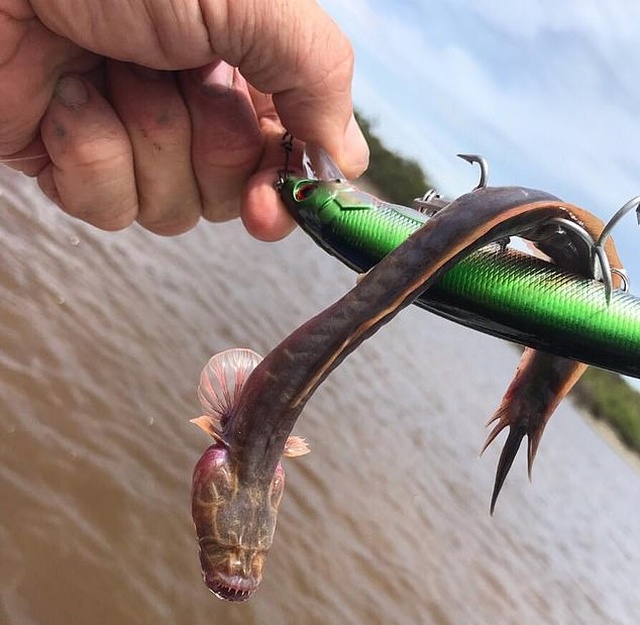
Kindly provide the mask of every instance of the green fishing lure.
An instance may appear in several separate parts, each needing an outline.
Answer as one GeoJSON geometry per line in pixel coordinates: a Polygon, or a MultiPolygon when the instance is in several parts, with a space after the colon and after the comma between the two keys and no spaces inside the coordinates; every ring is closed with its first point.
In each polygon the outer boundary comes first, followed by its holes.
{"type": "MultiPolygon", "coordinates": [[[[553,264],[519,251],[496,244],[475,251],[444,273],[435,285],[423,293],[415,303],[429,311],[479,331],[541,350],[635,377],[640,377],[640,299],[621,290],[614,290],[609,297],[602,282],[566,271],[553,264]]],[[[322,181],[289,175],[284,177],[279,186],[283,201],[300,226],[318,245],[357,272],[366,272],[427,222],[429,216],[417,210],[384,202],[348,183],[337,181],[322,181]]]]}

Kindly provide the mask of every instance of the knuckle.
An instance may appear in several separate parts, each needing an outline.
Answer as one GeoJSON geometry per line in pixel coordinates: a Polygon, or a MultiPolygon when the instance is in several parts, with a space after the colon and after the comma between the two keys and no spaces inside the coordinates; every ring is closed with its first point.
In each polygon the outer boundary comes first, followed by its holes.
{"type": "Polygon", "coordinates": [[[125,229],[133,222],[137,214],[137,201],[131,195],[117,188],[110,188],[106,185],[92,184],[90,180],[86,180],[79,183],[76,178],[70,182],[67,178],[57,182],[58,193],[63,210],[72,216],[103,230],[114,231],[125,229]]]}
{"type": "Polygon", "coordinates": [[[140,226],[155,234],[163,236],[172,236],[182,234],[193,228],[199,221],[201,214],[201,208],[199,196],[190,189],[182,189],[181,191],[158,195],[156,192],[149,195],[142,191],[139,196],[139,209],[136,220],[140,226]]]}

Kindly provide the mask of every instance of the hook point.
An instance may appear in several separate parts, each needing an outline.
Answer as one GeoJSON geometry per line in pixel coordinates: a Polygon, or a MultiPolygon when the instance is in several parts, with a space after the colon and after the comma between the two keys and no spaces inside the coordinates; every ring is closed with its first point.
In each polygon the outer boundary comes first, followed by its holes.
{"type": "Polygon", "coordinates": [[[475,163],[477,158],[480,158],[476,155],[470,154],[457,153],[456,156],[462,159],[471,164],[475,163]]]}
{"type": "Polygon", "coordinates": [[[612,216],[603,229],[596,244],[597,247],[604,247],[605,242],[613,228],[623,216],[633,209],[635,209],[638,221],[640,225],[640,195],[633,198],[626,203],[612,216]]]}
{"type": "Polygon", "coordinates": [[[473,165],[477,163],[480,168],[480,177],[479,181],[477,185],[473,190],[480,189],[486,187],[487,183],[488,173],[488,164],[485,158],[477,154],[457,154],[458,157],[473,165]]]}

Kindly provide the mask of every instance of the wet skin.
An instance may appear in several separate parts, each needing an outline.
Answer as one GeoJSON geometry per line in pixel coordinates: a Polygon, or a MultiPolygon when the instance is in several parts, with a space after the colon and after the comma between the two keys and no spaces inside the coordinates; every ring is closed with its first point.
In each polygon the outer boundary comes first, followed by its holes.
{"type": "Polygon", "coordinates": [[[245,600],[253,594],[261,581],[266,554],[273,538],[284,476],[280,462],[289,435],[306,402],[324,379],[344,358],[436,281],[442,272],[468,253],[492,241],[516,234],[554,217],[573,219],[575,208],[546,193],[515,187],[480,189],[460,197],[437,215],[378,264],[344,297],[297,329],[268,354],[253,370],[228,413],[220,421],[219,432],[210,432],[216,441],[199,461],[194,473],[192,511],[201,551],[204,581],[214,593],[224,599],[245,600]]]}

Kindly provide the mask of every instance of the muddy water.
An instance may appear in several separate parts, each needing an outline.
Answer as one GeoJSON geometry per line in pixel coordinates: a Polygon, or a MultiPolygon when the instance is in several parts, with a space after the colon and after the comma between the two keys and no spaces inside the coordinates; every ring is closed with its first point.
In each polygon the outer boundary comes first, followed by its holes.
{"type": "Polygon", "coordinates": [[[339,624],[350,623],[517,624],[562,623],[629,624],[638,622],[640,565],[640,479],[566,403],[547,429],[530,486],[523,457],[517,460],[493,519],[487,512],[498,448],[478,459],[486,419],[498,403],[518,360],[515,349],[415,310],[407,311],[350,357],[318,391],[299,422],[296,432],[309,438],[314,453],[288,463],[288,486],[263,586],[254,600],[242,605],[224,604],[208,593],[201,580],[189,509],[190,473],[208,441],[187,419],[198,413],[195,389],[200,369],[211,353],[232,346],[246,346],[265,353],[295,326],[331,302],[353,283],[353,276],[298,233],[274,246],[251,240],[237,224],[200,227],[188,235],[167,241],[134,228],[119,234],[100,233],[53,210],[21,179],[2,171],[0,246],[0,622],[15,625],[120,624],[339,624]]]}

